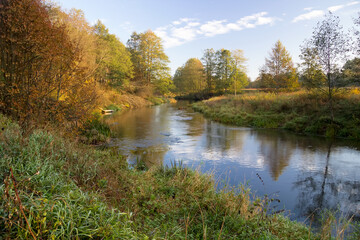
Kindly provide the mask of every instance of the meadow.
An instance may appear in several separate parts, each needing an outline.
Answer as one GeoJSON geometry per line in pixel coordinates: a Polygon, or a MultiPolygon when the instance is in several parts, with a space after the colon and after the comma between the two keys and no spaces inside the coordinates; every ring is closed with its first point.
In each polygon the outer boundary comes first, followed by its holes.
{"type": "Polygon", "coordinates": [[[360,93],[358,89],[345,89],[334,94],[334,119],[332,120],[330,114],[329,105],[326,96],[313,92],[304,91],[278,93],[272,92],[243,93],[236,96],[232,95],[228,95],[212,98],[205,101],[194,103],[193,108],[208,117],[212,119],[223,123],[256,128],[283,128],[300,134],[353,139],[360,140],[360,130],[358,127],[360,120],[360,93]]]}

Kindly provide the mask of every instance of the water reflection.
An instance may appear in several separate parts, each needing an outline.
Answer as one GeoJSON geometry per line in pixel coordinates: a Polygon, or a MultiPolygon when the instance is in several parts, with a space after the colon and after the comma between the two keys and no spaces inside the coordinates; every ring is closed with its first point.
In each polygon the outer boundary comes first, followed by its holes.
{"type": "Polygon", "coordinates": [[[339,211],[340,213],[359,218],[360,208],[360,183],[357,178],[353,181],[342,177],[338,175],[332,165],[334,159],[331,158],[333,143],[329,142],[325,162],[323,165],[323,169],[319,168],[319,170],[311,173],[306,172],[301,175],[298,175],[298,180],[293,183],[298,192],[298,201],[296,206],[303,215],[304,217],[312,214],[316,216],[320,214],[322,209],[329,209],[335,212],[339,211]]]}
{"type": "Polygon", "coordinates": [[[195,113],[183,103],[175,105],[165,105],[129,111],[106,118],[107,122],[116,136],[110,144],[119,148],[122,153],[128,156],[128,162],[135,163],[139,160],[143,160],[148,167],[159,164],[168,164],[172,161],[181,160],[185,165],[205,171],[213,171],[216,178],[227,179],[228,184],[235,185],[247,181],[252,189],[259,195],[268,194],[272,195],[276,194],[281,201],[279,208],[283,207],[291,212],[291,217],[299,220],[304,219],[307,214],[324,208],[333,209],[340,209],[342,213],[358,214],[360,210],[360,175],[358,171],[360,167],[360,149],[358,143],[340,141],[329,142],[321,138],[299,136],[286,132],[274,130],[254,130],[247,128],[228,126],[207,120],[201,114],[195,113]]]}
{"type": "Polygon", "coordinates": [[[268,165],[271,176],[274,181],[277,181],[279,177],[285,169],[289,164],[290,159],[293,154],[293,151],[296,149],[293,142],[288,139],[282,134],[277,133],[273,132],[268,133],[253,133],[256,137],[260,144],[260,151],[264,159],[266,165],[268,165]]]}

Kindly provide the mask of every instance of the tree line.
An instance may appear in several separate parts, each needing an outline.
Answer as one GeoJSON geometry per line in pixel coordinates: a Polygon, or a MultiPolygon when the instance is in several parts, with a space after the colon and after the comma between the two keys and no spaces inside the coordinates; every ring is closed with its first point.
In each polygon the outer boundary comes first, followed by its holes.
{"type": "Polygon", "coordinates": [[[202,93],[206,95],[229,93],[235,94],[245,86],[270,89],[276,91],[284,90],[291,91],[303,87],[320,92],[326,95],[331,103],[338,87],[359,85],[360,59],[356,57],[347,61],[351,49],[358,49],[351,56],[358,56],[360,47],[360,15],[354,21],[354,31],[355,41],[349,42],[350,36],[343,32],[338,17],[330,13],[314,29],[313,35],[301,47],[301,62],[296,68],[289,53],[280,41],[276,42],[259,73],[259,77],[251,83],[247,75],[247,61],[242,50],[215,49],[206,49],[201,59],[191,58],[171,76],[168,57],[164,51],[161,38],[150,30],[140,33],[134,32],[124,45],[100,20],[93,26],[87,22],[82,11],[74,9],[66,11],[55,4],[38,0],[0,0],[0,111],[15,118],[25,125],[30,125],[34,122],[44,122],[51,121],[76,124],[81,123],[96,106],[97,89],[106,86],[137,94],[145,89],[152,93],[164,95],[173,92],[179,95],[202,93]]]}
{"type": "Polygon", "coordinates": [[[247,74],[246,59],[242,50],[237,49],[232,51],[225,49],[221,49],[216,51],[213,49],[206,49],[201,60],[194,58],[189,59],[185,64],[177,69],[173,78],[174,84],[176,87],[177,94],[185,94],[202,92],[206,94],[232,92],[235,94],[240,89],[248,85],[249,81],[247,74]]]}
{"type": "MultiPolygon", "coordinates": [[[[300,48],[301,52],[300,56],[301,62],[296,69],[290,55],[280,41],[276,42],[269,55],[265,61],[265,65],[261,68],[259,76],[252,84],[253,87],[292,90],[302,87],[312,90],[326,91],[330,96],[336,88],[348,86],[357,86],[359,83],[359,67],[360,60],[357,56],[359,52],[359,30],[354,29],[355,40],[352,40],[352,36],[344,32],[338,17],[330,12],[325,16],[323,21],[318,22],[317,26],[313,30],[312,36],[304,41],[300,48]],[[348,60],[352,55],[353,59],[348,60]]],[[[355,27],[359,27],[360,22],[360,17],[354,20],[355,27]]]]}
{"type": "Polygon", "coordinates": [[[75,124],[81,123],[95,107],[97,98],[96,89],[102,86],[118,87],[124,90],[145,86],[160,94],[167,94],[173,86],[168,65],[169,61],[165,53],[160,39],[150,30],[143,33],[133,33],[126,46],[99,21],[92,27],[86,20],[84,14],[81,10],[72,9],[66,12],[55,4],[46,1],[36,0],[0,0],[0,109],[2,113],[13,116],[24,125],[30,125],[35,122],[42,122],[53,121],[63,123],[67,122],[75,124]]]}
{"type": "Polygon", "coordinates": [[[275,43],[259,72],[259,76],[252,83],[247,76],[246,61],[242,50],[238,50],[230,51],[225,49],[221,49],[216,51],[212,49],[206,49],[201,60],[194,58],[189,59],[185,64],[177,69],[173,78],[174,83],[178,94],[196,93],[200,92],[221,94],[226,93],[233,93],[245,87],[260,88],[272,91],[293,91],[302,88],[324,92],[331,99],[334,91],[339,87],[354,86],[358,86],[360,82],[360,58],[356,57],[360,51],[360,31],[357,29],[360,25],[360,15],[354,21],[355,26],[354,31],[355,40],[351,40],[352,36],[344,32],[339,17],[329,12],[321,22],[314,28],[312,36],[303,43],[300,47],[301,53],[300,57],[301,63],[296,66],[294,63],[290,54],[280,40],[275,43]],[[350,54],[350,49],[357,49],[350,54]],[[353,59],[349,60],[349,56],[353,56],[353,59]]]}

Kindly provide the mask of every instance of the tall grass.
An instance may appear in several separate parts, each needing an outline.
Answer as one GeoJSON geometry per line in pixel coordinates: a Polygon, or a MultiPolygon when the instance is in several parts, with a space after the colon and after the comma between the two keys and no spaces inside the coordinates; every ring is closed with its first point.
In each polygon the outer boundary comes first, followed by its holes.
{"type": "Polygon", "coordinates": [[[360,128],[357,127],[360,121],[360,95],[356,89],[340,91],[334,98],[334,110],[335,118],[332,122],[329,112],[329,105],[326,97],[312,92],[301,91],[290,93],[251,93],[234,96],[224,96],[211,99],[193,104],[194,109],[217,121],[242,126],[246,126],[258,128],[284,128],[299,133],[313,135],[320,135],[330,137],[339,137],[353,139],[360,139],[360,128]]]}
{"type": "Polygon", "coordinates": [[[211,175],[207,175],[185,168],[180,164],[175,164],[171,167],[155,167],[145,171],[129,168],[124,158],[115,152],[96,150],[56,136],[43,130],[37,130],[25,137],[17,124],[0,115],[0,124],[4,129],[0,136],[0,192],[0,235],[7,239],[191,239],[320,239],[318,235],[312,233],[306,226],[292,221],[281,215],[266,213],[267,199],[250,201],[250,190],[243,185],[233,189],[225,188],[221,191],[216,191],[215,182],[211,175]]]}
{"type": "Polygon", "coordinates": [[[131,222],[128,215],[117,210],[109,208],[102,200],[101,196],[95,193],[85,192],[79,188],[71,177],[70,172],[64,171],[69,163],[77,161],[81,158],[77,153],[65,148],[65,143],[55,138],[49,133],[42,131],[36,131],[27,137],[22,136],[21,131],[18,126],[0,115],[0,121],[5,130],[1,133],[0,154],[1,158],[0,165],[1,179],[0,191],[2,191],[0,205],[0,235],[8,239],[69,239],[92,238],[107,238],[112,237],[126,239],[131,239],[140,235],[133,231],[131,222]]]}

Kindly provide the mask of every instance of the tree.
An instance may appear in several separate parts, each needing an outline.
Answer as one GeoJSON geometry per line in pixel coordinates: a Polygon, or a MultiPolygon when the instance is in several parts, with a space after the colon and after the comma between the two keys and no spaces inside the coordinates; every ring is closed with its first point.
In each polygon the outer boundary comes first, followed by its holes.
{"type": "Polygon", "coordinates": [[[238,49],[237,50],[233,50],[231,53],[231,63],[230,61],[231,74],[230,79],[231,83],[231,87],[234,91],[235,96],[237,92],[237,89],[241,89],[249,84],[248,78],[246,74],[246,66],[244,65],[247,60],[244,56],[244,54],[242,50],[238,49]]]}
{"type": "Polygon", "coordinates": [[[71,29],[61,16],[57,16],[51,5],[45,5],[41,0],[3,0],[0,9],[0,67],[1,71],[0,84],[0,102],[2,111],[17,118],[24,127],[32,123],[43,122],[50,120],[60,122],[69,121],[76,122],[86,117],[93,105],[95,98],[91,76],[88,74],[89,66],[85,59],[87,52],[80,44],[80,38],[83,28],[75,24],[71,29]]]}
{"type": "Polygon", "coordinates": [[[302,85],[308,89],[315,89],[320,87],[323,86],[326,81],[326,77],[322,70],[320,65],[318,63],[318,56],[316,50],[317,49],[312,49],[306,46],[302,46],[304,47],[301,47],[301,53],[300,58],[303,62],[300,65],[302,69],[301,74],[301,81],[302,85]]]}
{"type": "Polygon", "coordinates": [[[356,53],[359,54],[360,52],[360,28],[359,30],[360,26],[360,11],[358,14],[358,17],[354,19],[355,29],[354,27],[354,32],[356,39],[356,53]]]}
{"type": "Polygon", "coordinates": [[[360,83],[360,58],[355,58],[351,60],[348,60],[344,65],[342,70],[344,81],[349,85],[359,85],[360,83]]]}
{"type": "Polygon", "coordinates": [[[216,58],[214,49],[210,48],[212,49],[206,49],[204,52],[204,54],[201,60],[202,60],[204,66],[206,79],[207,86],[207,90],[210,94],[211,93],[215,91],[215,84],[216,64],[216,58]]]}
{"type": "Polygon", "coordinates": [[[98,66],[97,73],[97,78],[99,82],[104,83],[108,82],[112,85],[127,85],[130,79],[134,76],[133,69],[133,65],[131,59],[130,53],[117,37],[113,34],[110,34],[108,30],[102,22],[99,19],[94,28],[94,30],[97,37],[97,62],[98,66]]]}
{"type": "Polygon", "coordinates": [[[181,67],[177,69],[176,73],[174,76],[174,83],[180,93],[198,93],[202,91],[206,88],[206,83],[205,79],[204,67],[200,60],[196,58],[191,58],[181,67]]]}
{"type": "Polygon", "coordinates": [[[170,72],[170,70],[167,66],[166,68],[161,69],[158,71],[154,72],[153,79],[154,79],[152,82],[155,87],[155,91],[156,90],[158,94],[163,95],[170,94],[168,93],[172,92],[175,88],[170,72]]]}
{"type": "Polygon", "coordinates": [[[266,74],[270,74],[272,76],[272,80],[267,87],[279,89],[279,88],[283,88],[292,90],[298,87],[298,80],[295,67],[294,68],[291,56],[281,42],[278,40],[275,44],[270,53],[269,58],[265,58],[265,66],[263,67],[261,76],[269,76],[266,74]]]}
{"type": "Polygon", "coordinates": [[[281,74],[285,74],[292,70],[293,68],[293,64],[292,59],[290,55],[286,49],[280,41],[279,39],[275,44],[271,51],[269,58],[268,60],[266,57],[266,65],[269,73],[273,75],[274,76],[278,76],[281,74]]]}
{"type": "Polygon", "coordinates": [[[338,17],[329,12],[326,16],[324,20],[318,23],[317,27],[314,28],[313,34],[311,38],[306,41],[306,45],[311,49],[315,51],[317,56],[316,63],[320,66],[322,71],[326,74],[326,81],[324,85],[318,87],[318,89],[326,94],[329,102],[330,113],[332,122],[334,120],[333,97],[338,85],[339,64],[345,60],[348,52],[349,52],[347,40],[348,38],[344,33],[338,17]],[[325,89],[322,87],[326,87],[325,89]]]}
{"type": "Polygon", "coordinates": [[[135,69],[136,74],[135,79],[149,84],[155,82],[159,80],[157,77],[164,75],[164,72],[169,72],[169,67],[166,65],[169,63],[168,56],[164,53],[164,49],[161,40],[155,33],[150,30],[146,31],[146,32],[138,34],[135,32],[133,33],[127,43],[128,48],[131,54],[131,58],[135,69]]]}
{"type": "Polygon", "coordinates": [[[231,61],[231,53],[229,50],[225,49],[221,49],[221,50],[216,51],[216,64],[215,73],[216,71],[215,80],[215,84],[217,91],[223,92],[227,91],[231,84],[230,80],[231,74],[231,65],[230,67],[231,61]]]}

